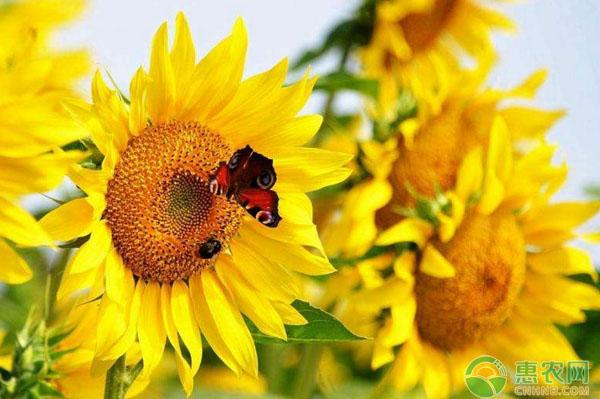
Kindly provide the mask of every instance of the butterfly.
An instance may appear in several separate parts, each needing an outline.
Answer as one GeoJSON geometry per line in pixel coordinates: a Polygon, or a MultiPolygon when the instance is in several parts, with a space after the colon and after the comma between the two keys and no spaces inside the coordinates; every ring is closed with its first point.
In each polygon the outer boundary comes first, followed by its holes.
{"type": "Polygon", "coordinates": [[[271,190],[277,179],[272,160],[254,150],[247,144],[245,147],[236,151],[227,162],[220,162],[215,172],[210,176],[209,187],[212,194],[219,195],[225,194],[228,199],[233,199],[246,209],[248,213],[264,225],[268,227],[276,227],[281,219],[278,210],[279,197],[275,191],[271,190]]]}

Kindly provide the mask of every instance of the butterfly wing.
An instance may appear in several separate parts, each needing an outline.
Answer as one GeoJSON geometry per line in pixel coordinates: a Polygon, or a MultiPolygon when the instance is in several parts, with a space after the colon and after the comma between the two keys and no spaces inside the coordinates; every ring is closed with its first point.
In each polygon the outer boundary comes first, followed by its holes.
{"type": "Polygon", "coordinates": [[[259,188],[248,188],[238,193],[236,198],[239,204],[243,206],[247,211],[251,215],[264,225],[268,227],[276,227],[280,221],[281,218],[278,212],[278,203],[279,199],[276,191],[259,188]]]}
{"type": "Polygon", "coordinates": [[[212,194],[219,195],[228,192],[230,187],[230,171],[227,164],[224,162],[220,162],[218,167],[214,173],[214,174],[210,176],[209,183],[209,189],[212,194]]]}
{"type": "Polygon", "coordinates": [[[259,188],[268,190],[274,186],[277,177],[273,165],[273,161],[265,156],[253,150],[250,146],[247,146],[235,153],[240,155],[236,170],[232,170],[232,179],[235,183],[236,187],[236,191],[241,191],[248,188],[259,188]]]}

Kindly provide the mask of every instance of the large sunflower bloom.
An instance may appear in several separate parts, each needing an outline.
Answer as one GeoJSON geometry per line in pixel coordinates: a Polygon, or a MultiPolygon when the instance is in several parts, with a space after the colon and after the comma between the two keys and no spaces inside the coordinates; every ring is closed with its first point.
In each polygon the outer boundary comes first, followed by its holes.
{"type": "Polygon", "coordinates": [[[449,82],[460,69],[462,56],[466,54],[477,62],[492,57],[494,52],[490,33],[495,29],[513,30],[513,24],[507,17],[489,7],[490,1],[464,0],[389,0],[377,3],[375,27],[371,41],[362,53],[363,67],[367,75],[380,81],[380,104],[384,113],[393,117],[399,92],[402,88],[409,89],[419,101],[420,105],[438,109],[440,103],[448,89],[449,82]]]}
{"type": "Polygon", "coordinates": [[[70,164],[81,159],[81,152],[61,152],[59,147],[80,138],[85,132],[62,111],[61,101],[74,96],[73,85],[88,70],[88,56],[84,51],[66,52],[53,52],[48,49],[48,38],[54,29],[78,15],[83,3],[77,1],[65,3],[58,1],[24,1],[3,3],[0,7],[0,116],[0,256],[3,260],[3,265],[0,269],[0,281],[12,284],[26,282],[31,276],[31,270],[4,239],[8,240],[18,246],[34,246],[51,244],[51,239],[39,226],[32,216],[15,202],[22,195],[47,191],[57,186],[62,180],[70,164]]]}
{"type": "Polygon", "coordinates": [[[139,341],[144,367],[142,378],[148,376],[160,361],[167,338],[176,353],[178,373],[187,393],[191,393],[194,375],[200,366],[202,351],[201,333],[220,358],[235,372],[257,376],[257,359],[254,343],[241,313],[250,318],[263,333],[286,339],[284,324],[304,324],[304,319],[290,304],[300,295],[294,273],[325,274],[334,271],[325,256],[312,221],[312,205],[305,193],[343,180],[350,172],[340,167],[349,161],[349,155],[302,147],[318,130],[322,117],[315,115],[296,117],[311,92],[315,79],[306,76],[295,84],[284,86],[288,61],[283,60],[270,70],[241,82],[247,42],[246,31],[241,20],[236,22],[230,35],[213,48],[198,64],[186,18],[181,13],[177,18],[174,44],[169,52],[166,23],[155,33],[148,74],[141,67],[132,80],[130,106],[96,74],[93,83],[93,104],[89,107],[70,107],[92,130],[93,141],[105,157],[100,170],[76,168],[71,177],[88,196],[66,203],[41,220],[56,240],[69,240],[90,234],[89,241],[80,248],[66,269],[58,295],[60,300],[84,288],[91,299],[101,296],[94,358],[96,367],[107,366],[139,341]],[[248,145],[273,161],[278,180],[273,188],[278,193],[281,221],[276,228],[268,228],[252,218],[236,202],[210,192],[209,178],[221,161],[228,161],[235,151],[248,145]],[[221,242],[222,250],[209,260],[199,256],[199,245],[213,238],[221,242]]]}

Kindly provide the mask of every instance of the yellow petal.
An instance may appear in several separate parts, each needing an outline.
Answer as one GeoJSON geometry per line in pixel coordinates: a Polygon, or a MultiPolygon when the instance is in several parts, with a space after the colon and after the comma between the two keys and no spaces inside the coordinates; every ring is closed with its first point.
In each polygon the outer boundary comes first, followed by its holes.
{"type": "Polygon", "coordinates": [[[303,115],[290,120],[274,130],[268,135],[263,135],[252,139],[252,145],[258,148],[268,148],[288,146],[300,146],[308,143],[317,132],[322,124],[323,120],[322,115],[303,115]]]}
{"type": "Polygon", "coordinates": [[[89,241],[82,245],[73,258],[72,273],[80,273],[97,268],[105,259],[111,247],[112,242],[111,233],[105,220],[96,223],[92,231],[89,241]]]}
{"type": "Polygon", "coordinates": [[[293,245],[301,245],[314,248],[319,251],[320,254],[324,254],[324,250],[315,225],[299,225],[295,224],[283,218],[276,229],[267,227],[253,220],[246,224],[245,225],[257,235],[260,237],[266,237],[274,240],[293,245]]]}
{"type": "Polygon", "coordinates": [[[469,151],[469,152],[465,157],[458,171],[457,180],[455,191],[457,196],[465,202],[475,193],[480,189],[482,183],[483,173],[483,155],[481,146],[469,151]]]}
{"type": "Polygon", "coordinates": [[[236,305],[215,273],[211,271],[203,271],[201,275],[202,285],[204,291],[207,304],[220,334],[230,349],[232,354],[245,371],[254,376],[258,376],[258,368],[256,350],[250,333],[236,305]]]}
{"type": "Polygon", "coordinates": [[[545,231],[554,232],[569,232],[595,215],[600,209],[600,201],[590,201],[588,202],[566,202],[547,205],[538,209],[530,215],[525,215],[524,222],[523,231],[527,239],[545,231]]]}
{"type": "Polygon", "coordinates": [[[101,355],[101,359],[105,360],[110,359],[115,359],[127,352],[134,346],[137,335],[137,328],[140,311],[142,304],[142,298],[145,284],[139,282],[133,287],[133,280],[131,277],[131,284],[127,284],[127,290],[124,294],[127,302],[127,307],[125,308],[126,322],[126,328],[125,330],[119,339],[111,348],[101,355]]]}
{"type": "Polygon", "coordinates": [[[391,315],[387,320],[385,325],[380,332],[380,338],[383,345],[391,347],[404,343],[411,335],[414,325],[414,320],[416,312],[416,298],[412,295],[403,302],[399,304],[391,306],[391,315]]]}
{"type": "Polygon", "coordinates": [[[559,274],[570,275],[583,273],[588,274],[597,282],[598,276],[591,259],[588,253],[580,249],[571,247],[563,247],[547,251],[528,255],[527,260],[528,265],[537,272],[543,274],[559,274]]]}
{"type": "Polygon", "coordinates": [[[237,362],[237,357],[233,355],[232,350],[226,342],[220,331],[216,321],[208,306],[203,287],[202,280],[200,275],[193,275],[189,281],[191,297],[194,309],[194,313],[203,335],[206,339],[210,346],[220,359],[232,370],[240,376],[241,370],[241,365],[237,362]]]}
{"type": "Polygon", "coordinates": [[[79,198],[68,202],[51,211],[40,220],[40,225],[50,236],[53,240],[62,241],[67,241],[90,234],[94,222],[93,218],[94,210],[85,198],[79,198]]]}
{"type": "MultiPolygon", "coordinates": [[[[103,296],[100,302],[96,332],[96,345],[95,354],[101,364],[106,352],[112,348],[116,344],[127,329],[126,322],[126,315],[123,308],[106,296],[103,296]]],[[[122,353],[115,353],[118,358],[122,353]]],[[[115,360],[117,357],[107,360],[115,360]]]]}
{"type": "Polygon", "coordinates": [[[445,354],[436,349],[427,345],[423,345],[423,360],[427,366],[424,368],[423,379],[423,386],[427,396],[431,398],[444,398],[449,396],[451,385],[449,368],[448,367],[448,361],[445,354]]]}
{"type": "Polygon", "coordinates": [[[202,347],[199,328],[196,322],[190,298],[189,290],[186,284],[180,280],[173,283],[171,294],[171,311],[173,315],[174,323],[181,338],[188,350],[191,358],[191,369],[193,375],[199,370],[202,355],[202,347]]]}
{"type": "Polygon", "coordinates": [[[234,264],[227,258],[223,257],[216,265],[216,270],[219,276],[226,284],[240,309],[257,327],[261,331],[266,334],[283,339],[287,339],[286,332],[281,318],[269,300],[253,287],[238,273],[234,264]]]}
{"type": "Polygon", "coordinates": [[[251,248],[260,248],[263,253],[269,254],[269,259],[282,267],[301,273],[312,275],[321,275],[333,273],[335,270],[326,258],[312,253],[300,245],[285,244],[268,238],[258,237],[251,231],[243,226],[239,230],[242,240],[251,248]]]}
{"type": "Polygon", "coordinates": [[[376,245],[380,246],[384,246],[402,242],[415,242],[420,248],[424,245],[432,234],[432,226],[426,221],[416,218],[407,218],[381,233],[376,241],[376,245]]]}
{"type": "Polygon", "coordinates": [[[127,306],[127,301],[128,295],[134,291],[133,276],[131,270],[124,265],[120,255],[117,252],[113,247],[108,253],[105,263],[105,279],[106,295],[116,303],[123,307],[127,306]]]}
{"type": "Polygon", "coordinates": [[[177,117],[186,120],[203,120],[210,124],[211,119],[229,103],[237,91],[242,77],[247,46],[247,33],[242,19],[237,19],[230,35],[216,46],[197,64],[190,80],[190,86],[183,96],[182,107],[177,117]]]}
{"type": "MultiPolygon", "coordinates": [[[[175,81],[176,97],[175,101],[180,103],[184,93],[189,85],[191,76],[194,71],[196,54],[193,41],[188,22],[184,14],[181,12],[177,14],[176,23],[175,36],[171,53],[171,60],[175,81]]],[[[179,107],[176,104],[176,109],[179,107]]]]}
{"type": "Polygon", "coordinates": [[[409,294],[412,292],[412,285],[404,281],[397,278],[391,278],[382,285],[381,286],[369,289],[365,289],[357,292],[352,299],[356,306],[362,309],[375,311],[381,309],[404,303],[409,294]]]}
{"type": "Polygon", "coordinates": [[[79,165],[72,165],[69,171],[68,175],[75,185],[84,191],[87,195],[98,194],[105,194],[108,180],[107,180],[103,170],[95,170],[84,168],[79,165]]]}
{"type": "Polygon", "coordinates": [[[3,259],[3,264],[0,268],[0,282],[11,284],[20,284],[29,280],[33,276],[32,272],[24,260],[19,257],[5,241],[0,238],[0,258],[3,259]]]}
{"type": "Polygon", "coordinates": [[[565,111],[561,110],[555,111],[548,111],[530,107],[517,106],[513,106],[501,110],[500,114],[506,122],[508,128],[513,139],[533,139],[543,137],[556,121],[565,115],[565,111]]]}
{"type": "Polygon", "coordinates": [[[291,305],[283,302],[273,302],[273,305],[283,320],[284,324],[293,325],[302,325],[307,324],[307,320],[291,305]]]}
{"type": "Polygon", "coordinates": [[[168,33],[167,24],[163,23],[159,28],[156,33],[153,40],[149,73],[150,81],[147,88],[147,96],[148,112],[151,120],[155,124],[167,121],[173,116],[175,96],[175,81],[173,69],[168,49],[168,33]]]}
{"type": "Polygon", "coordinates": [[[490,142],[488,150],[486,169],[486,174],[484,178],[484,184],[482,197],[480,203],[480,211],[485,214],[489,214],[494,211],[504,198],[505,189],[504,184],[509,178],[513,168],[512,161],[512,149],[508,129],[504,120],[500,117],[496,116],[493,121],[490,136],[490,142]]]}
{"type": "Polygon", "coordinates": [[[420,353],[420,348],[414,340],[410,340],[402,346],[390,371],[390,378],[393,385],[396,389],[403,392],[412,390],[420,380],[422,374],[422,370],[428,366],[422,363],[422,357],[420,353]]]}
{"type": "MultiPolygon", "coordinates": [[[[137,327],[138,337],[144,365],[141,375],[144,377],[148,377],[160,362],[164,350],[166,335],[161,313],[160,292],[160,285],[155,282],[151,282],[145,288],[143,292],[142,303],[137,327]]],[[[143,283],[138,280],[138,284],[143,283]]]]}
{"type": "Polygon", "coordinates": [[[351,154],[329,151],[313,148],[308,148],[302,147],[300,148],[287,149],[279,152],[274,160],[274,166],[278,175],[278,179],[274,189],[284,192],[307,192],[314,191],[323,187],[341,182],[349,175],[350,171],[343,168],[352,158],[351,154]]]}
{"type": "Polygon", "coordinates": [[[535,96],[538,90],[543,84],[546,80],[548,75],[548,71],[544,69],[541,69],[536,71],[524,80],[521,84],[514,88],[509,92],[510,95],[516,97],[522,97],[528,99],[533,99],[535,96]]]}
{"type": "Polygon", "coordinates": [[[35,219],[28,212],[4,198],[0,196],[0,237],[4,237],[20,245],[27,246],[49,245],[52,241],[48,234],[43,230],[35,219]]]}
{"type": "Polygon", "coordinates": [[[190,366],[183,355],[176,326],[175,325],[174,318],[171,307],[171,287],[168,283],[161,286],[161,313],[167,336],[176,353],[176,364],[179,377],[188,397],[193,389],[193,380],[194,374],[190,366]]]}
{"type": "Polygon", "coordinates": [[[455,276],[456,272],[452,264],[432,245],[428,245],[424,250],[420,265],[420,271],[431,276],[439,278],[450,278],[455,276]]]}
{"type": "Polygon", "coordinates": [[[393,361],[395,356],[394,355],[393,348],[383,345],[376,341],[373,348],[373,352],[371,362],[371,369],[375,370],[393,361]]]}
{"type": "Polygon", "coordinates": [[[149,79],[144,70],[140,67],[131,81],[130,88],[130,98],[129,131],[134,135],[139,134],[146,126],[148,121],[147,108],[147,96],[146,92],[149,79]]]}
{"type": "Polygon", "coordinates": [[[77,162],[81,161],[87,154],[79,151],[71,151],[67,152],[59,151],[45,153],[37,156],[24,158],[8,158],[0,156],[0,192],[3,195],[21,195],[33,193],[45,192],[58,186],[62,181],[70,166],[77,162]]]}
{"type": "Polygon", "coordinates": [[[92,83],[92,93],[94,104],[93,106],[95,114],[105,131],[108,132],[108,139],[112,145],[119,153],[123,151],[127,145],[129,134],[129,119],[127,110],[120,94],[113,90],[109,89],[102,77],[101,73],[97,70],[92,83]]]}
{"type": "Polygon", "coordinates": [[[261,255],[241,239],[238,239],[231,243],[231,249],[233,256],[233,262],[238,266],[238,270],[255,288],[260,290],[273,299],[287,301],[291,302],[300,296],[300,291],[292,275],[284,268],[274,263],[267,257],[261,255]]]}

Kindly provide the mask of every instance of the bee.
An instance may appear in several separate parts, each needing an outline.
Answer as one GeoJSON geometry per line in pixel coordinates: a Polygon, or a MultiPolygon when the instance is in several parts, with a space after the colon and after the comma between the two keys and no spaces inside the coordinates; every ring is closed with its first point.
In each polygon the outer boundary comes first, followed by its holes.
{"type": "Polygon", "coordinates": [[[203,259],[210,259],[220,252],[222,246],[220,241],[213,238],[211,238],[206,241],[202,243],[198,246],[198,256],[203,259]]]}

